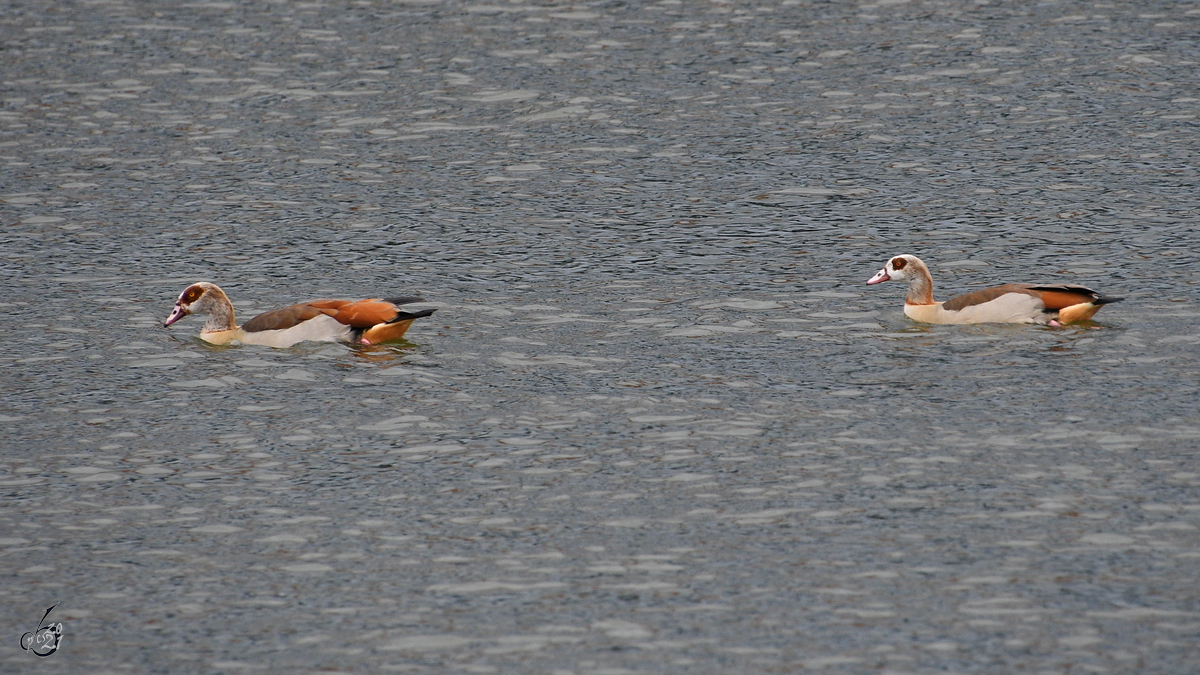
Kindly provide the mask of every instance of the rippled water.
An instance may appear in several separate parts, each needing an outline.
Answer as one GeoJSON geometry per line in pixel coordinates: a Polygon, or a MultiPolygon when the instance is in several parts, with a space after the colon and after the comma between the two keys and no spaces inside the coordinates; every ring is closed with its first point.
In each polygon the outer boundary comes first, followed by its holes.
{"type": "Polygon", "coordinates": [[[695,2],[556,4],[443,2],[245,3],[101,2],[75,6],[37,0],[4,11],[0,124],[4,450],[0,451],[3,672],[189,672],[649,673],[654,672],[1190,672],[1198,669],[1200,538],[1196,124],[1199,9],[1176,3],[695,2]],[[310,342],[287,349],[205,346],[197,318],[160,328],[180,290],[201,278],[222,284],[242,316],[315,297],[426,296],[440,311],[411,328],[408,343],[364,349],[310,342]],[[1001,281],[1071,281],[1126,298],[1083,327],[920,326],[901,314],[903,288],[863,284],[895,253],[916,253],[932,265],[939,298],[1001,281]],[[41,661],[13,646],[46,607],[59,600],[65,648],[41,661]]]}

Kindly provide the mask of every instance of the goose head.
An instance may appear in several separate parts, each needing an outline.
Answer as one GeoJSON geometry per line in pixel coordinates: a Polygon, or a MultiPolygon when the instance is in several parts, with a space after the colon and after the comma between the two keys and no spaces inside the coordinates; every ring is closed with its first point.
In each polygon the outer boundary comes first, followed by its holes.
{"type": "Polygon", "coordinates": [[[867,281],[868,286],[891,280],[901,281],[928,276],[927,268],[923,262],[915,256],[907,254],[892,257],[880,271],[867,281]],[[926,270],[925,274],[921,274],[920,270],[926,270]]]}
{"type": "Polygon", "coordinates": [[[197,282],[184,290],[179,297],[170,315],[164,322],[164,328],[191,314],[207,314],[211,316],[208,324],[212,324],[212,329],[206,324],[206,330],[226,330],[234,327],[234,318],[232,304],[223,290],[214,284],[207,282],[197,282]]]}

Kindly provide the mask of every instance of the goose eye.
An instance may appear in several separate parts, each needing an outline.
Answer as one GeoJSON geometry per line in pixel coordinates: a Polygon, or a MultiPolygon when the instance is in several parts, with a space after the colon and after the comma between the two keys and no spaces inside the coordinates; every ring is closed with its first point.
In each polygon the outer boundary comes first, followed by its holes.
{"type": "Polygon", "coordinates": [[[185,292],[183,298],[184,302],[190,304],[199,298],[204,293],[203,289],[194,286],[188,288],[185,292]]]}
{"type": "Polygon", "coordinates": [[[897,257],[891,261],[893,268],[898,270],[902,269],[906,266],[907,262],[904,258],[897,257]]]}

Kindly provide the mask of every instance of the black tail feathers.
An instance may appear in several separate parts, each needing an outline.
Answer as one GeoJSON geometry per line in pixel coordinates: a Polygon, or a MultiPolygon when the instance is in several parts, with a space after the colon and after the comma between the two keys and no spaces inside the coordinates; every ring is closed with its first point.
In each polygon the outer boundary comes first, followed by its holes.
{"type": "MultiPolygon", "coordinates": [[[[427,309],[411,312],[400,311],[395,318],[387,323],[393,323],[430,316],[437,310],[435,309],[427,309]]],[[[411,296],[400,297],[384,298],[384,300],[398,306],[413,303],[425,302],[425,298],[411,296]]]]}
{"type": "Polygon", "coordinates": [[[394,297],[390,298],[383,298],[384,301],[389,302],[395,305],[401,305],[421,302],[425,302],[425,298],[415,297],[394,297]]]}
{"type": "Polygon", "coordinates": [[[398,312],[397,317],[387,323],[395,323],[408,320],[431,316],[437,310],[434,308],[412,312],[398,312]]]}

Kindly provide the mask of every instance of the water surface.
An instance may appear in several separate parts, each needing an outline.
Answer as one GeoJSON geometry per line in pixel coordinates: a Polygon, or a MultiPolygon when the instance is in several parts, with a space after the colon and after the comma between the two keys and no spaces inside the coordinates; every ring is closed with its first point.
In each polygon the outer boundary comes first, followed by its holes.
{"type": "Polygon", "coordinates": [[[659,673],[664,672],[1188,672],[1198,669],[1200,518],[1196,165],[1197,9],[1178,3],[697,3],[495,4],[433,1],[332,3],[25,3],[5,14],[0,131],[4,449],[0,451],[2,612],[10,648],[51,603],[66,629],[65,648],[43,661],[12,648],[0,654],[6,672],[189,672],[659,673]],[[420,294],[440,309],[396,345],[367,348],[307,343],[283,350],[202,344],[197,318],[160,328],[180,290],[198,279],[222,284],[242,317],[309,298],[420,294]],[[898,283],[867,288],[863,282],[896,253],[917,253],[933,268],[938,298],[1008,280],[1081,283],[1126,298],[1083,326],[920,326],[903,317],[898,283]]]}

